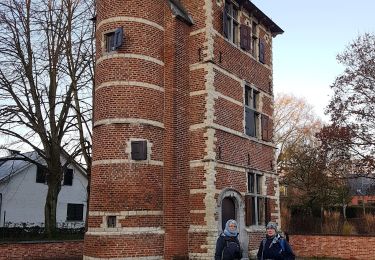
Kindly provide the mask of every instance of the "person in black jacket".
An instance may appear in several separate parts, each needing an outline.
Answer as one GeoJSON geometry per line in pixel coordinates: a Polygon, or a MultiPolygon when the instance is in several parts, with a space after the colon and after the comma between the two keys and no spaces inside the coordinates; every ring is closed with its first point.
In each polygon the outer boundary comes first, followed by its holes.
{"type": "Polygon", "coordinates": [[[273,222],[269,222],[266,227],[266,238],[261,241],[257,255],[257,260],[294,260],[295,256],[290,246],[286,240],[277,233],[277,224],[273,222]]]}
{"type": "Polygon", "coordinates": [[[238,233],[237,222],[231,219],[227,221],[227,222],[223,233],[218,237],[216,245],[215,258],[215,260],[237,260],[241,259],[242,255],[240,244],[238,238],[238,233]]]}

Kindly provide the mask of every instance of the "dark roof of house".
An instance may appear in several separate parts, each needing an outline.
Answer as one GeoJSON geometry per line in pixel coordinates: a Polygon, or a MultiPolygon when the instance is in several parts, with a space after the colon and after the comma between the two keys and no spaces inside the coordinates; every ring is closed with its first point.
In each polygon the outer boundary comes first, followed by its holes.
{"type": "MultiPolygon", "coordinates": [[[[239,3],[243,5],[244,8],[262,24],[269,28],[273,36],[275,36],[284,32],[278,25],[274,22],[265,14],[253,3],[249,0],[238,0],[239,3]]],[[[183,6],[179,0],[168,0],[172,13],[177,17],[188,24],[193,26],[194,22],[191,16],[187,11],[185,7],[183,6]]]]}
{"type": "Polygon", "coordinates": [[[243,0],[241,1],[245,9],[249,11],[251,15],[255,17],[260,23],[265,25],[268,29],[269,28],[273,36],[275,36],[279,34],[282,34],[284,31],[274,22],[265,14],[253,3],[249,0],[243,0]]]}
{"type": "MultiPolygon", "coordinates": [[[[7,177],[17,173],[33,164],[32,160],[33,161],[43,164],[44,161],[36,151],[32,151],[32,152],[13,154],[12,155],[0,158],[0,182],[6,178],[7,177]],[[30,161],[25,160],[24,159],[25,157],[30,159],[30,161]]],[[[85,169],[81,167],[78,163],[74,162],[72,164],[87,178],[85,169]]]]}
{"type": "Polygon", "coordinates": [[[39,155],[35,152],[26,152],[28,153],[17,154],[4,157],[0,158],[0,181],[2,180],[11,174],[15,173],[31,165],[31,162],[23,160],[18,160],[25,157],[32,159],[30,160],[38,160],[39,155]]]}
{"type": "Polygon", "coordinates": [[[371,195],[375,195],[375,179],[366,177],[360,177],[356,178],[353,178],[348,180],[348,182],[351,196],[352,195],[358,195],[362,196],[371,195]]]}

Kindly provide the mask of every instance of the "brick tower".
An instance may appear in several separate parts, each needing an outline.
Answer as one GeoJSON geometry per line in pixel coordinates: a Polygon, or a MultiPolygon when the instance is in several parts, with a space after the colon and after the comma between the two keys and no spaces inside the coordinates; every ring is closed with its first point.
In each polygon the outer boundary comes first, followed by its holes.
{"type": "Polygon", "coordinates": [[[272,142],[272,37],[283,32],[277,25],[249,1],[199,0],[97,0],[96,39],[97,55],[94,113],[93,160],[88,228],[85,238],[84,259],[213,259],[216,239],[227,219],[232,218],[238,220],[240,232],[239,236],[245,257],[257,247],[266,221],[271,219],[279,222],[278,178],[274,171],[274,146],[272,142]]]}

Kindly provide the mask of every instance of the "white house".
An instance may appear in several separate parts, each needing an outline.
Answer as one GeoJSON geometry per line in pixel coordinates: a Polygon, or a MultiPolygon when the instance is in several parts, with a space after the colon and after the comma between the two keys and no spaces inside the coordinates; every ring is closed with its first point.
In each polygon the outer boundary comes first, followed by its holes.
{"type": "MultiPolygon", "coordinates": [[[[45,173],[42,168],[30,162],[18,160],[7,160],[9,161],[0,160],[0,226],[12,226],[25,225],[32,226],[36,225],[40,226],[44,226],[44,209],[48,186],[47,186],[45,173]]],[[[86,173],[83,168],[77,164],[73,164],[68,166],[67,170],[65,171],[60,193],[58,197],[57,214],[56,212],[58,226],[76,227],[80,227],[84,226],[86,216],[87,202],[87,193],[86,189],[88,182],[86,173]]],[[[36,152],[23,153],[23,155],[44,164],[42,159],[38,156],[36,152]]],[[[64,160],[64,155],[61,159],[64,160]]]]}

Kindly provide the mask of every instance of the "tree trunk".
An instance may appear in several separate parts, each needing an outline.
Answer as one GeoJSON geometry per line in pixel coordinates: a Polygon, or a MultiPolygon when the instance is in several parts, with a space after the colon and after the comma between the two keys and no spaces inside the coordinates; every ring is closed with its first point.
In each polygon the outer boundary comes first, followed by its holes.
{"type": "MultiPolygon", "coordinates": [[[[56,156],[52,155],[51,162],[52,167],[49,167],[49,169],[54,169],[49,172],[47,180],[48,184],[48,191],[46,199],[45,208],[45,232],[49,238],[53,237],[56,231],[56,217],[57,205],[58,195],[61,189],[61,182],[63,173],[62,172],[62,168],[60,162],[60,155],[56,156]]],[[[59,154],[59,150],[58,152],[57,154],[59,154]]]]}
{"type": "Polygon", "coordinates": [[[346,213],[347,204],[344,203],[343,206],[343,214],[344,220],[345,222],[347,218],[346,213]]]}
{"type": "Polygon", "coordinates": [[[364,218],[366,214],[365,203],[365,196],[362,196],[362,202],[363,212],[363,216],[364,218]]]}
{"type": "Polygon", "coordinates": [[[48,191],[45,206],[45,233],[47,234],[49,238],[53,237],[54,234],[56,230],[56,217],[57,201],[59,190],[57,187],[53,187],[49,184],[48,191]]]}
{"type": "Polygon", "coordinates": [[[324,229],[325,219],[324,212],[324,208],[322,205],[320,208],[320,221],[321,219],[320,226],[320,230],[322,233],[324,229]]]}

